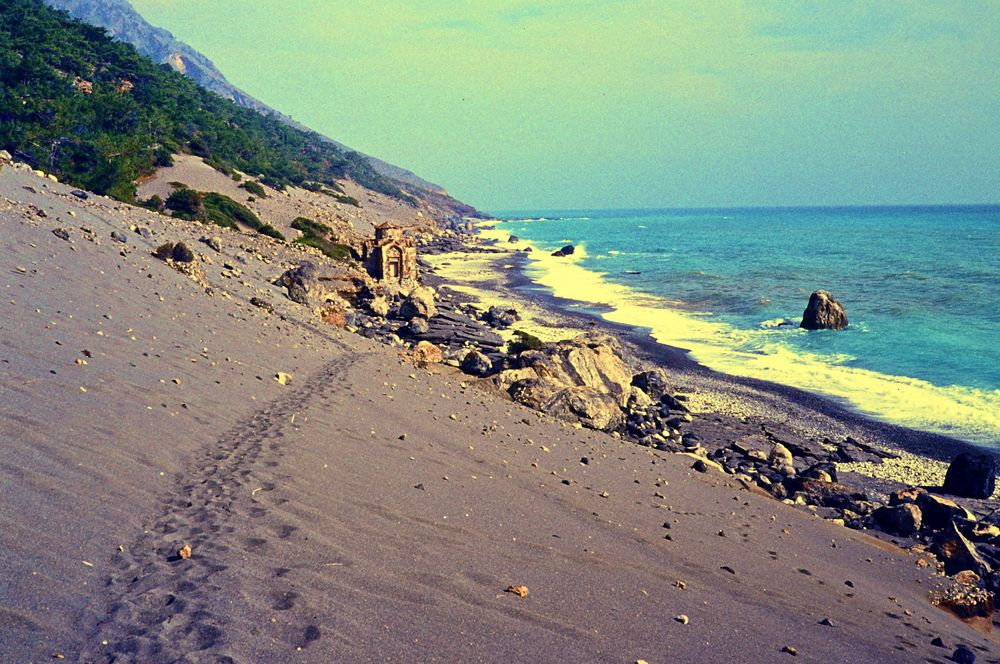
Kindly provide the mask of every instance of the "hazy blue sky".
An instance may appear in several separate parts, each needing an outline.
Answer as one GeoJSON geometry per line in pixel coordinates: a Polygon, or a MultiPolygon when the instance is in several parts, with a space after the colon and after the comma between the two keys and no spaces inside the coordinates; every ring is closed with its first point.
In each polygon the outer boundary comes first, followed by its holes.
{"type": "Polygon", "coordinates": [[[133,0],[133,5],[150,20],[210,56],[234,84],[323,133],[442,184],[454,195],[484,209],[969,202],[1000,202],[1000,1],[775,2],[622,0],[133,0]]]}

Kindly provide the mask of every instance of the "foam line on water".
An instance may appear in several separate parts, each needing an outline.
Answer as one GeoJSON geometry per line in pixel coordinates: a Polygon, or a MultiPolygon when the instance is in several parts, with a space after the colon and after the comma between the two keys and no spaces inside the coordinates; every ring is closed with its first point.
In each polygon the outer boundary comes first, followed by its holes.
{"type": "Polygon", "coordinates": [[[601,316],[608,321],[649,329],[656,342],[688,350],[695,360],[713,369],[733,375],[761,379],[796,387],[842,399],[861,412],[889,422],[957,437],[981,444],[992,445],[1000,441],[1000,390],[985,390],[959,385],[942,386],[911,377],[890,375],[843,364],[852,358],[805,353],[793,350],[780,341],[781,335],[799,331],[743,330],[711,319],[710,314],[698,314],[681,310],[676,303],[608,281],[603,274],[585,268],[579,262],[587,256],[585,247],[578,245],[575,254],[565,257],[552,257],[550,251],[524,240],[511,244],[506,242],[510,233],[500,229],[487,229],[480,234],[520,249],[531,248],[525,274],[533,281],[547,288],[556,297],[596,305],[609,309],[601,316]]]}

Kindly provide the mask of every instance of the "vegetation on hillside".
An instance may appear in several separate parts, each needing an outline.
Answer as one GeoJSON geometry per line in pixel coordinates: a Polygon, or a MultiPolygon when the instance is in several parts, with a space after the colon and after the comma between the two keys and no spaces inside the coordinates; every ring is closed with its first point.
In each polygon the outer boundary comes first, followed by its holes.
{"type": "Polygon", "coordinates": [[[344,260],[352,257],[352,251],[349,246],[335,242],[331,239],[332,229],[326,225],[304,217],[298,217],[291,224],[292,228],[300,231],[304,234],[296,239],[295,243],[313,247],[320,250],[325,255],[333,259],[344,260]]]}
{"type": "Polygon", "coordinates": [[[155,197],[143,202],[148,207],[157,208],[162,207],[171,212],[172,216],[183,219],[215,224],[223,227],[237,229],[242,225],[274,238],[284,240],[283,234],[272,226],[261,221],[251,210],[227,196],[214,192],[199,192],[184,186],[178,186],[164,202],[155,197]]]}
{"type": "Polygon", "coordinates": [[[247,180],[239,186],[258,198],[269,198],[263,186],[255,181],[247,180]]]}
{"type": "Polygon", "coordinates": [[[364,187],[405,200],[412,200],[395,182],[376,173],[362,155],[338,149],[315,134],[296,129],[210,93],[182,75],[142,57],[129,45],[114,41],[101,30],[76,21],[36,0],[4,0],[0,5],[0,149],[6,149],[33,166],[57,174],[63,181],[129,202],[135,201],[135,179],[171,163],[171,154],[186,152],[200,156],[220,171],[232,173],[234,169],[259,177],[261,182],[277,189],[313,181],[339,190],[335,179],[349,177],[364,187]]]}

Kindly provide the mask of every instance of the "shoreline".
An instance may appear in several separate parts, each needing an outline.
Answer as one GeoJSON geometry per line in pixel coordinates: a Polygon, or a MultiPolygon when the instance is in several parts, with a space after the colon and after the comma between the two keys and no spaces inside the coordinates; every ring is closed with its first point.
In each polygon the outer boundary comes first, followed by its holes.
{"type": "MultiPolygon", "coordinates": [[[[763,277],[759,284],[740,284],[741,276],[726,271],[728,283],[711,285],[727,303],[748,288],[755,298],[731,310],[728,304],[698,304],[701,277],[675,273],[668,263],[644,266],[643,249],[630,242],[599,240],[613,229],[606,221],[595,230],[594,247],[587,242],[588,231],[567,222],[548,230],[504,222],[481,225],[479,235],[505,249],[532,251],[522,272],[545,290],[532,292],[584,303],[583,310],[605,320],[643,328],[662,344],[689,350],[693,359],[721,373],[792,386],[850,405],[849,410],[910,429],[931,432],[993,450],[1000,439],[1000,391],[993,387],[989,362],[973,343],[967,357],[960,348],[949,345],[952,334],[982,341],[988,332],[978,326],[965,333],[946,310],[941,321],[941,344],[930,326],[907,331],[906,319],[872,312],[880,307],[876,276],[853,285],[839,284],[842,290],[866,294],[854,303],[856,318],[846,332],[809,334],[798,329],[798,315],[813,284],[811,278],[797,278],[793,294],[773,281],[778,276],[763,277]],[[575,238],[578,242],[571,256],[550,257],[548,253],[575,238]],[[946,370],[940,375],[929,358],[946,356],[946,370]],[[626,266],[648,273],[646,277],[630,277],[626,266]],[[675,286],[665,287],[655,275],[662,273],[675,286]],[[776,324],[791,319],[793,326],[776,324]],[[743,311],[744,304],[756,312],[743,311]],[[676,298],[694,298],[690,303],[676,298]]],[[[699,259],[678,257],[676,261],[699,274],[688,262],[699,259]]],[[[756,270],[751,264],[740,269],[756,270]]]]}
{"type": "MultiPolygon", "coordinates": [[[[523,329],[548,341],[564,338],[572,331],[600,330],[610,333],[624,343],[632,359],[644,368],[660,367],[669,371],[694,392],[705,392],[708,409],[721,409],[730,415],[742,416],[735,408],[741,408],[752,402],[751,412],[741,413],[748,420],[788,420],[800,433],[827,436],[850,436],[890,451],[900,458],[873,465],[846,464],[845,469],[857,472],[878,485],[883,482],[940,486],[949,462],[959,453],[992,451],[958,438],[880,420],[832,397],[776,382],[727,374],[698,363],[686,349],[665,344],[654,339],[648,328],[605,320],[599,314],[600,306],[559,297],[524,273],[528,258],[523,252],[503,247],[503,243],[476,236],[473,246],[490,246],[493,252],[468,254],[460,261],[467,264],[471,256],[481,274],[472,285],[453,266],[453,254],[438,254],[429,260],[437,278],[436,282],[480,303],[483,308],[500,304],[518,309],[526,305],[532,310],[528,318],[512,326],[510,330],[523,329]],[[555,330],[557,334],[546,334],[546,330],[555,330]]],[[[873,482],[864,482],[871,489],[873,482]]]]}

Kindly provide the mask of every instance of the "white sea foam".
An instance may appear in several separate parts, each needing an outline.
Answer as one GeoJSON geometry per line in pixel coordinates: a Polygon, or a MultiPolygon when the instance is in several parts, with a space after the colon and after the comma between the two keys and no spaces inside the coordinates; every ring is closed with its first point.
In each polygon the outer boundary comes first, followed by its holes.
{"type": "MultiPolygon", "coordinates": [[[[842,399],[859,411],[889,422],[954,436],[983,444],[995,444],[1000,438],[1000,390],[984,390],[960,385],[940,386],[917,378],[890,375],[846,365],[855,358],[805,353],[794,350],[780,340],[783,335],[809,332],[776,328],[778,321],[765,321],[760,330],[744,330],[711,320],[710,316],[681,311],[672,302],[607,281],[603,274],[586,269],[579,262],[587,255],[582,245],[569,257],[556,257],[529,242],[520,242],[519,248],[532,248],[526,272],[533,281],[547,288],[557,297],[596,305],[609,309],[602,317],[609,321],[649,329],[653,338],[660,343],[689,350],[695,360],[709,367],[729,374],[767,380],[804,389],[842,399]]],[[[483,236],[507,239],[502,231],[485,231],[483,236]]]]}

